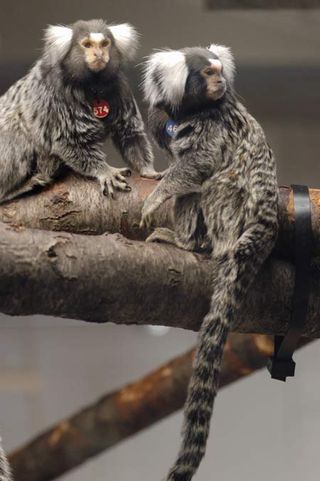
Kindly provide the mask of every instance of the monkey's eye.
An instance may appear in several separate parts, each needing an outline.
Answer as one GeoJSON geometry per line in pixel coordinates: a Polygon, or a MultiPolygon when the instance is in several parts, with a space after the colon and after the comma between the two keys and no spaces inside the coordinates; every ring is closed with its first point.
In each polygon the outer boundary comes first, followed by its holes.
{"type": "Polygon", "coordinates": [[[207,76],[213,76],[215,74],[215,70],[211,67],[207,67],[209,68],[205,68],[203,71],[203,73],[207,76]]]}
{"type": "Polygon", "coordinates": [[[92,45],[90,41],[88,40],[86,40],[82,42],[82,46],[85,48],[89,48],[93,46],[92,45]]]}
{"type": "Polygon", "coordinates": [[[101,47],[105,48],[109,46],[110,46],[111,42],[110,39],[106,39],[101,42],[101,47]]]}

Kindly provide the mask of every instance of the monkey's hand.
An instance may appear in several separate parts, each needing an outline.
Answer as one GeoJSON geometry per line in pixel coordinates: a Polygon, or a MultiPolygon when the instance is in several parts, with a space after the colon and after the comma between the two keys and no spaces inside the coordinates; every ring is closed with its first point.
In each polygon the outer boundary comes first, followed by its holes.
{"type": "Polygon", "coordinates": [[[126,177],[130,177],[131,173],[130,169],[126,168],[117,168],[108,166],[108,170],[97,176],[98,180],[99,180],[102,192],[105,196],[109,196],[113,198],[115,190],[124,191],[130,191],[131,189],[127,182],[126,177]]]}
{"type": "Polygon", "coordinates": [[[142,210],[142,215],[140,224],[140,228],[146,228],[148,229],[152,227],[154,220],[154,213],[159,207],[162,203],[160,199],[155,197],[154,198],[152,194],[145,200],[142,210]]]}
{"type": "Polygon", "coordinates": [[[154,170],[155,169],[148,167],[144,167],[146,168],[142,168],[140,172],[140,176],[145,178],[159,180],[164,176],[165,171],[161,172],[158,172],[154,170]]]}

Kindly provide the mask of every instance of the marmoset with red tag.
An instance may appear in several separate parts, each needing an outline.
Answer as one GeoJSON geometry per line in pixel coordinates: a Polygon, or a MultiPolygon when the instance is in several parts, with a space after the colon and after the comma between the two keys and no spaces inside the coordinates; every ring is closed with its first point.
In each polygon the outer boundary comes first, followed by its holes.
{"type": "Polygon", "coordinates": [[[102,20],[79,21],[69,26],[49,26],[45,32],[45,44],[42,56],[26,76],[15,83],[0,99],[0,202],[6,201],[52,182],[64,166],[70,167],[73,171],[98,180],[105,195],[113,196],[115,190],[126,191],[130,189],[125,178],[130,174],[130,168],[116,168],[109,165],[102,147],[105,140],[110,136],[126,163],[143,177],[154,178],[162,177],[154,170],[152,149],[145,133],[144,123],[123,71],[123,65],[134,57],[137,46],[137,32],[130,24],[108,25],[102,20]]]}

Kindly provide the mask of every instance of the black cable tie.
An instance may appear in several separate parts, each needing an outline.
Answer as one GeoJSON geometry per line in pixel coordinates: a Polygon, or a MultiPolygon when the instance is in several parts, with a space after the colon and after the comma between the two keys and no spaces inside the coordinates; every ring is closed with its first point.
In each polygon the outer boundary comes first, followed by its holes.
{"type": "Polygon", "coordinates": [[[308,311],[309,299],[311,284],[311,271],[312,237],[311,204],[309,194],[309,190],[307,186],[292,185],[294,202],[295,220],[295,247],[294,251],[295,263],[295,282],[293,296],[291,318],[289,322],[288,330],[285,336],[275,336],[274,345],[274,353],[273,357],[269,358],[267,366],[272,378],[277,380],[286,381],[286,377],[293,377],[295,373],[295,363],[292,357],[297,347],[303,331],[308,311]]]}

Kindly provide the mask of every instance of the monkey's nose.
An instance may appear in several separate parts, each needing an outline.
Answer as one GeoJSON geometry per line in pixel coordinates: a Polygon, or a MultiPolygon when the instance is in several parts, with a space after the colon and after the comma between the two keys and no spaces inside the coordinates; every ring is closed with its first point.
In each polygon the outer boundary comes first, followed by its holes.
{"type": "Polygon", "coordinates": [[[99,60],[102,60],[103,58],[103,53],[100,51],[95,51],[94,54],[95,58],[99,60]]]}
{"type": "Polygon", "coordinates": [[[224,85],[225,85],[226,82],[224,78],[223,77],[219,77],[217,80],[217,84],[221,86],[224,85]]]}

